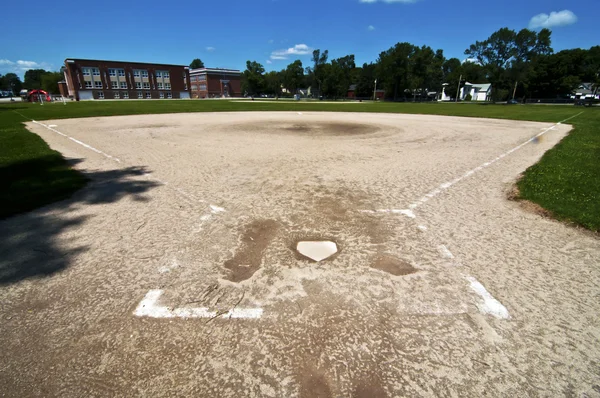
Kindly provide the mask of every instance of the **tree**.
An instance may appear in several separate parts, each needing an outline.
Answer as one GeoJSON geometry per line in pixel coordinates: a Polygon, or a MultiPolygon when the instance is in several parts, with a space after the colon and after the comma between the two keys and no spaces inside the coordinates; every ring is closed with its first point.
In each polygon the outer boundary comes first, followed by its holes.
{"type": "Polygon", "coordinates": [[[264,87],[264,77],[263,75],[265,71],[264,67],[259,63],[255,61],[249,61],[249,59],[246,63],[246,69],[243,73],[242,80],[242,91],[250,95],[255,95],[259,94],[263,91],[264,87]]]}
{"type": "Polygon", "coordinates": [[[283,72],[272,71],[264,74],[264,93],[269,94],[279,97],[281,93],[282,77],[283,72]]]}
{"type": "Polygon", "coordinates": [[[198,58],[194,59],[193,60],[190,64],[190,69],[194,69],[203,68],[205,67],[203,61],[202,61],[198,58]]]}
{"type": "Polygon", "coordinates": [[[59,72],[46,72],[41,79],[41,88],[45,91],[49,93],[58,94],[59,92],[58,82],[63,80],[64,75],[59,72]]]}
{"type": "Polygon", "coordinates": [[[41,85],[42,77],[47,72],[43,69],[32,69],[26,71],[24,77],[24,86],[29,90],[37,89],[41,89],[41,85]]]}
{"type": "Polygon", "coordinates": [[[400,96],[404,97],[409,93],[414,86],[413,77],[413,70],[411,58],[419,48],[407,42],[403,43],[398,43],[386,51],[380,53],[377,63],[376,73],[378,77],[378,85],[384,89],[386,97],[396,99],[400,96]]]}
{"type": "Polygon", "coordinates": [[[22,83],[19,77],[14,73],[8,73],[5,75],[0,77],[0,90],[11,91],[12,89],[13,95],[18,95],[22,87],[22,83]]]}
{"type": "Polygon", "coordinates": [[[313,92],[317,91],[320,96],[321,86],[323,81],[324,75],[323,67],[327,64],[328,56],[328,49],[321,53],[319,48],[313,51],[312,58],[313,66],[307,68],[307,72],[309,76],[309,82],[313,89],[313,92]],[[317,90],[314,89],[317,88],[317,90]]]}
{"type": "Polygon", "coordinates": [[[372,63],[368,64],[364,63],[362,68],[357,68],[357,76],[358,76],[354,82],[356,82],[356,89],[355,94],[357,98],[366,97],[371,98],[373,95],[375,89],[375,85],[374,81],[376,77],[375,73],[376,65],[372,63]]]}
{"type": "Polygon", "coordinates": [[[297,60],[292,63],[288,65],[284,71],[282,71],[283,77],[283,84],[292,94],[296,94],[298,88],[300,88],[304,83],[304,71],[302,63],[300,60],[297,60]]]}

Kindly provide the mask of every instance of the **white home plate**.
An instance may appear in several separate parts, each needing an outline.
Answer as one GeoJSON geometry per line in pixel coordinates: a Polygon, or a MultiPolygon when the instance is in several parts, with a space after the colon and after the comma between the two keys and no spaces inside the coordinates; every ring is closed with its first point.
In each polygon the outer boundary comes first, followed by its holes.
{"type": "Polygon", "coordinates": [[[329,257],[334,254],[338,251],[336,243],[329,241],[302,241],[297,243],[297,251],[301,254],[313,260],[318,262],[323,260],[329,257]]]}

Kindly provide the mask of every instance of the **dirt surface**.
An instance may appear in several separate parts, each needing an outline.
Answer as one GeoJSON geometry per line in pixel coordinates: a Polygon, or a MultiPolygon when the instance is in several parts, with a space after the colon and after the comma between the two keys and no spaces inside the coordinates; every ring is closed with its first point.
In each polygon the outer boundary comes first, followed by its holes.
{"type": "Polygon", "coordinates": [[[134,116],[45,121],[68,138],[35,123],[27,126],[69,159],[93,181],[70,199],[0,222],[0,395],[12,397],[69,396],[338,397],[461,396],[598,396],[600,392],[600,299],[600,243],[596,237],[525,211],[505,197],[518,175],[567,134],[570,126],[539,123],[411,115],[293,112],[258,112],[134,116]],[[334,240],[340,251],[321,263],[310,261],[293,250],[299,240],[334,240]],[[161,291],[155,316],[134,314],[143,299],[151,292],[161,291]],[[210,315],[184,318],[172,315],[190,308],[205,308],[210,315]],[[545,139],[509,151],[546,129],[545,139]],[[252,310],[261,309],[260,317],[222,316],[252,310]]]}

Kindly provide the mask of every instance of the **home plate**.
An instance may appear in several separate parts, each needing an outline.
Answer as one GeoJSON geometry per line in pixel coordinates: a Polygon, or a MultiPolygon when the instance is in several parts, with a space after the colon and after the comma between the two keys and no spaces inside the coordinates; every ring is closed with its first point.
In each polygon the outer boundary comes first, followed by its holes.
{"type": "Polygon", "coordinates": [[[299,253],[317,262],[321,261],[333,255],[338,251],[336,243],[331,241],[302,241],[298,243],[296,248],[299,253]]]}

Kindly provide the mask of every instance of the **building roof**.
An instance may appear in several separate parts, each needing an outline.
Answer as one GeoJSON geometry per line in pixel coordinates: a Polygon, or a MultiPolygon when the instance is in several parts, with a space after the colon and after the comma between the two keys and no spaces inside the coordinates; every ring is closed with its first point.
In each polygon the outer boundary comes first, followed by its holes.
{"type": "Polygon", "coordinates": [[[467,82],[465,84],[466,87],[468,85],[478,89],[481,91],[489,91],[490,87],[491,87],[491,83],[475,84],[467,82]]]}
{"type": "Polygon", "coordinates": [[[105,60],[91,59],[71,58],[66,58],[64,63],[71,63],[79,61],[96,62],[118,63],[127,64],[147,64],[152,65],[173,66],[186,68],[190,68],[186,65],[172,64],[167,64],[150,62],[130,61],[125,61],[105,60]]]}
{"type": "Polygon", "coordinates": [[[350,85],[348,90],[351,91],[355,91],[357,86],[356,84],[351,84],[353,85],[350,85]]]}
{"type": "Polygon", "coordinates": [[[221,68],[198,68],[196,69],[192,69],[190,70],[190,74],[208,73],[219,74],[241,74],[240,70],[221,68]]]}

